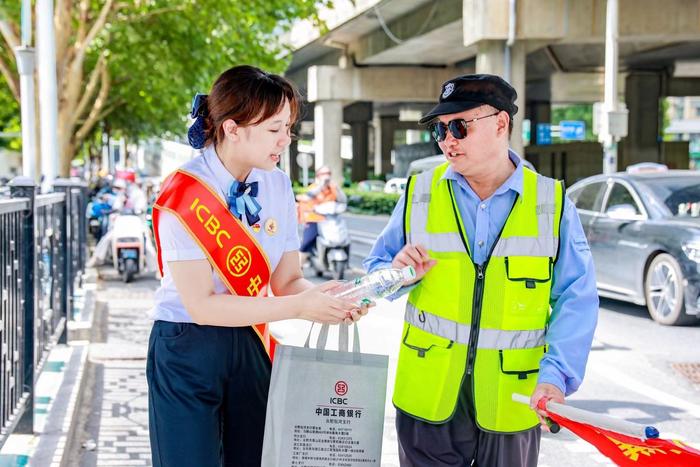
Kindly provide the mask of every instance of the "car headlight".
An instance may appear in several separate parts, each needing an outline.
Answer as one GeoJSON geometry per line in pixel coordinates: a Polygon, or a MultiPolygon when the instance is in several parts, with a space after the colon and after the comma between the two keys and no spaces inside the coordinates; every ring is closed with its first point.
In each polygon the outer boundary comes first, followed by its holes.
{"type": "Polygon", "coordinates": [[[688,258],[693,261],[700,263],[700,241],[694,241],[682,245],[682,249],[688,258]]]}

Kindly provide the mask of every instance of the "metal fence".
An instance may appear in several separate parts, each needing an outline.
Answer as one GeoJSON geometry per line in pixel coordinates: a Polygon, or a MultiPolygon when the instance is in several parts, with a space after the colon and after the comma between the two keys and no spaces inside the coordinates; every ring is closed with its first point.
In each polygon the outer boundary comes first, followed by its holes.
{"type": "Polygon", "coordinates": [[[66,343],[66,322],[72,317],[74,289],[79,287],[87,257],[86,226],[87,184],[58,179],[54,185],[54,193],[37,196],[35,184],[30,179],[16,178],[10,184],[11,198],[0,198],[0,449],[12,431],[27,433],[33,432],[33,403],[34,385],[52,347],[58,342],[66,343]]]}

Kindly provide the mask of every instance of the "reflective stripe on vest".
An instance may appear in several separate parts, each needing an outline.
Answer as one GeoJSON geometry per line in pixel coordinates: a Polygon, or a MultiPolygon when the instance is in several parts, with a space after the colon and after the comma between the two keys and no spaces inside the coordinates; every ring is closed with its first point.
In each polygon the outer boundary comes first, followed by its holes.
{"type": "MultiPolygon", "coordinates": [[[[479,332],[477,348],[498,350],[513,349],[525,349],[539,347],[545,344],[545,329],[529,330],[511,330],[485,329],[481,328],[479,332]]],[[[410,303],[406,304],[405,321],[414,326],[419,328],[428,333],[442,337],[461,344],[468,345],[469,341],[470,326],[446,319],[418,309],[410,303]]]]}
{"type": "Polygon", "coordinates": [[[514,200],[509,214],[488,259],[482,266],[474,264],[468,247],[469,241],[455,197],[456,188],[451,180],[443,179],[448,163],[411,178],[407,188],[404,222],[407,243],[422,243],[437,263],[409,294],[396,374],[393,401],[397,408],[418,419],[433,423],[443,423],[452,417],[464,382],[471,385],[475,423],[485,431],[514,434],[537,426],[537,418],[528,407],[513,403],[511,393],[531,393],[536,385],[540,362],[546,350],[545,328],[549,318],[552,271],[558,248],[559,218],[563,203],[563,190],[552,180],[523,168],[523,190],[514,200]]]}
{"type": "MultiPolygon", "coordinates": [[[[466,252],[459,233],[430,233],[426,231],[432,179],[432,171],[427,171],[416,176],[411,208],[410,229],[408,233],[409,243],[426,245],[430,243],[432,251],[441,252],[466,252]]],[[[497,243],[491,255],[495,257],[518,256],[547,257],[556,257],[558,249],[558,237],[554,235],[553,229],[555,210],[554,203],[537,204],[538,237],[517,237],[501,238],[497,243]]],[[[555,180],[537,175],[537,200],[554,200],[555,180]]]]}
{"type": "MultiPolygon", "coordinates": [[[[554,236],[553,228],[554,222],[555,207],[553,203],[538,204],[536,208],[538,224],[538,237],[513,237],[501,239],[497,244],[491,256],[499,257],[514,256],[533,256],[556,257],[558,248],[558,237],[554,236]]],[[[540,203],[544,200],[554,200],[555,181],[538,175],[537,182],[537,199],[540,203]]]]}

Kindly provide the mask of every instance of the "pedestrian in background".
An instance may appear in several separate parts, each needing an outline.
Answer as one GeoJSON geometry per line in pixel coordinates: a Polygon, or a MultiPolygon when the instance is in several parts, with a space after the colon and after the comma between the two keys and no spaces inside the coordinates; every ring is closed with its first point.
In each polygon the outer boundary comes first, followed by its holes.
{"type": "Polygon", "coordinates": [[[581,385],[597,319],[598,301],[592,258],[574,205],[564,196],[564,185],[527,169],[508,145],[518,94],[506,81],[494,75],[464,75],[443,83],[438,105],[423,117],[445,156],[446,163],[410,178],[404,194],[364,264],[370,272],[380,268],[414,266],[418,282],[403,290],[409,292],[393,397],[401,465],[406,466],[536,466],[541,433],[547,422],[528,407],[512,401],[512,393],[531,395],[531,408],[542,398],[561,403],[581,385]]]}
{"type": "Polygon", "coordinates": [[[347,198],[341,187],[332,181],[332,174],[331,169],[327,166],[322,166],[316,171],[314,183],[309,186],[307,192],[297,196],[297,201],[299,201],[300,220],[303,224],[303,228],[302,239],[300,249],[300,260],[302,268],[308,258],[312,250],[315,246],[318,235],[318,223],[324,219],[323,216],[314,212],[314,207],[322,203],[334,201],[340,203],[347,203],[347,198]]]}
{"type": "Polygon", "coordinates": [[[154,207],[153,218],[159,264],[163,277],[155,297],[154,322],[149,341],[147,376],[149,388],[149,428],[154,466],[260,466],[274,340],[270,339],[266,323],[293,317],[333,324],[355,320],[367,311],[325,293],[334,283],[315,286],[303,278],[299,264],[299,245],[294,198],[289,178],[276,166],[290,141],[290,130],[299,112],[298,93],[286,79],[250,66],[238,66],[225,71],[213,85],[209,96],[197,95],[191,115],[197,118],[188,133],[191,145],[204,151],[165,180],[154,207]],[[269,288],[275,296],[266,296],[269,288]]]}

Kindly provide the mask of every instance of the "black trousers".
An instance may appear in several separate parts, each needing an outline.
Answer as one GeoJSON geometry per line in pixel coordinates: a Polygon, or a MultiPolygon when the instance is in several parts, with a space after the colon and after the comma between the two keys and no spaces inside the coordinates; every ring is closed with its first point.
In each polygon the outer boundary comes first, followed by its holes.
{"type": "Polygon", "coordinates": [[[396,424],[399,446],[399,458],[402,467],[425,467],[429,466],[440,467],[454,466],[493,467],[536,467],[538,459],[541,434],[539,426],[528,431],[512,435],[491,433],[481,430],[474,421],[469,393],[471,382],[470,378],[464,379],[455,413],[452,419],[443,424],[424,423],[397,409],[396,424]]]}
{"type": "Polygon", "coordinates": [[[149,426],[153,466],[158,467],[177,467],[260,466],[271,364],[258,337],[250,327],[232,328],[156,321],[150,334],[147,365],[147,376],[149,391],[149,426]]]}

